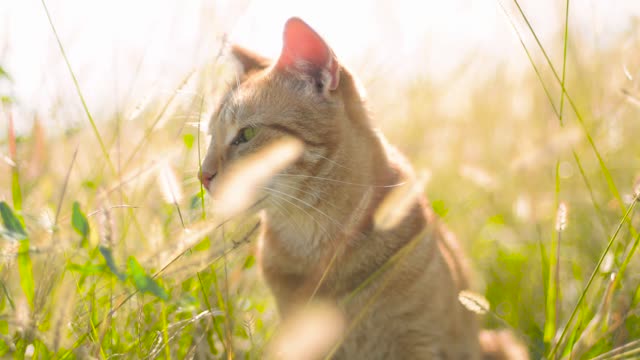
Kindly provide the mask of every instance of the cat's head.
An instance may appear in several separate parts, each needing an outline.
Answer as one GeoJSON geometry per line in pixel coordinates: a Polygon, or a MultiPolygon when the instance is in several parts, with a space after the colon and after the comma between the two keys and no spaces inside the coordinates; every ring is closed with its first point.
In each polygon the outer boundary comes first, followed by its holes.
{"type": "Polygon", "coordinates": [[[292,18],[285,24],[282,51],[277,61],[270,60],[238,46],[233,46],[231,52],[242,66],[242,72],[234,85],[223,98],[210,123],[211,142],[201,168],[200,179],[205,188],[212,192],[219,184],[221,175],[243,159],[254,156],[271,144],[287,137],[295,139],[303,146],[296,159],[278,172],[261,190],[284,196],[300,196],[296,192],[305,191],[304,186],[310,178],[328,174],[339,161],[333,158],[347,156],[340,153],[341,144],[349,139],[349,131],[354,126],[352,118],[364,118],[361,100],[350,74],[339,64],[333,52],[323,39],[308,25],[299,18],[292,18]]]}

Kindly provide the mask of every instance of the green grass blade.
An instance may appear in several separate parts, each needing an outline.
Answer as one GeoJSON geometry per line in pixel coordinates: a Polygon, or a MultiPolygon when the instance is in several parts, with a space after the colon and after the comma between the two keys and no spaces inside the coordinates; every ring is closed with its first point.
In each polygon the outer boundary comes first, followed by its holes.
{"type": "Polygon", "coordinates": [[[84,214],[80,208],[80,204],[76,201],[74,201],[72,207],[72,219],[71,221],[73,229],[80,235],[81,235],[84,239],[88,237],[90,230],[89,224],[85,214],[84,214]]]}
{"type": "Polygon", "coordinates": [[[32,309],[34,305],[35,286],[31,261],[29,252],[30,248],[30,243],[26,232],[22,224],[16,215],[6,202],[2,201],[0,204],[0,215],[2,218],[3,224],[6,230],[3,231],[3,235],[18,241],[18,271],[20,278],[20,284],[27,301],[32,309]]]}
{"type": "MultiPolygon", "coordinates": [[[[201,134],[202,132],[200,127],[201,123],[200,119],[201,119],[204,103],[204,97],[201,97],[201,100],[199,112],[197,132],[197,140],[198,162],[198,174],[200,174],[202,170],[202,164],[201,143],[201,134]]],[[[206,219],[205,198],[206,193],[203,185],[200,183],[200,191],[198,195],[200,199],[201,211],[201,217],[203,220],[206,219]]]]}
{"type": "MultiPolygon", "coordinates": [[[[556,231],[554,231],[551,242],[549,267],[550,265],[546,307],[546,315],[543,339],[546,344],[551,344],[555,335],[558,326],[559,312],[559,295],[560,251],[561,229],[556,226],[556,231]]],[[[564,48],[562,78],[561,82],[563,90],[560,97],[560,105],[558,115],[561,127],[563,124],[564,96],[566,66],[566,55],[568,39],[568,28],[569,0],[566,3],[565,19],[564,48]]],[[[555,170],[555,208],[559,212],[560,200],[560,161],[557,159],[555,170]]]]}
{"type": "MultiPolygon", "coordinates": [[[[545,344],[550,344],[555,335],[557,324],[557,307],[558,285],[557,280],[559,256],[559,231],[554,231],[552,237],[549,252],[549,267],[547,287],[546,310],[544,333],[543,337],[545,344]]],[[[558,209],[559,205],[560,190],[559,161],[556,161],[555,174],[555,209],[558,209]]]]}
{"type": "MultiPolygon", "coordinates": [[[[211,305],[208,296],[206,289],[208,289],[204,285],[200,272],[197,272],[197,276],[198,282],[200,286],[201,293],[208,311],[213,314],[211,305]]],[[[217,321],[215,316],[212,316],[212,322],[214,330],[217,336],[220,343],[224,344],[224,336],[219,322],[217,321]]],[[[217,355],[217,350],[212,340],[211,335],[206,337],[210,350],[213,355],[217,355]]],[[[215,276],[214,272],[211,276],[215,276]]]]}
{"type": "Polygon", "coordinates": [[[0,234],[11,239],[20,241],[22,240],[26,240],[28,237],[23,225],[18,216],[5,201],[0,201],[0,216],[3,222],[4,228],[0,234]]]}
{"type": "MultiPolygon", "coordinates": [[[[229,328],[230,324],[228,317],[227,303],[225,302],[223,294],[220,288],[219,282],[216,270],[214,265],[211,265],[212,277],[212,282],[214,286],[214,291],[218,305],[218,307],[224,314],[224,328],[220,330],[222,330],[222,344],[226,353],[229,354],[233,354],[233,350],[232,345],[228,340],[227,334],[229,334],[230,330],[229,328]]],[[[218,329],[215,330],[218,331],[218,329]]]]}
{"type": "MultiPolygon", "coordinates": [[[[624,259],[622,264],[619,269],[616,277],[613,284],[613,290],[617,287],[623,276],[640,243],[640,233],[635,238],[630,250],[629,250],[624,259]]],[[[637,194],[633,202],[635,205],[640,199],[640,194],[637,194]]]]}
{"type": "Polygon", "coordinates": [[[161,306],[161,313],[162,327],[161,329],[164,346],[164,351],[165,357],[163,358],[170,360],[171,358],[171,350],[169,345],[169,341],[170,337],[169,338],[168,324],[167,317],[168,319],[167,308],[166,303],[163,302],[160,306],[161,306]]]}
{"type": "MultiPolygon", "coordinates": [[[[8,134],[9,153],[15,165],[11,167],[11,189],[14,209],[19,212],[22,210],[22,194],[20,186],[19,175],[19,171],[17,157],[17,151],[16,138],[14,124],[12,115],[9,112],[8,119],[8,134]]],[[[21,217],[17,215],[21,222],[23,222],[21,217]]]]}
{"type": "MultiPolygon", "coordinates": [[[[102,153],[112,174],[117,175],[117,171],[111,159],[108,151],[105,145],[101,135],[89,110],[78,82],[67,56],[54,24],[47,6],[46,5],[45,0],[41,0],[45,12],[53,33],[55,37],[61,53],[63,57],[68,70],[71,76],[77,93],[81,101],[83,108],[92,128],[94,135],[98,141],[102,153]]],[[[139,231],[142,237],[144,237],[146,233],[141,227],[133,209],[129,208],[129,214],[131,215],[134,224],[139,231]]],[[[128,202],[127,197],[124,197],[124,201],[128,202]]]]}
{"type": "Polygon", "coordinates": [[[12,196],[14,208],[18,211],[21,211],[22,207],[22,194],[20,184],[19,173],[16,165],[12,169],[12,196]]]}
{"type": "Polygon", "coordinates": [[[546,96],[553,111],[556,116],[560,117],[560,112],[556,107],[552,96],[543,79],[538,67],[532,57],[523,39],[522,35],[518,29],[513,19],[508,13],[506,9],[500,0],[497,0],[505,16],[508,20],[518,39],[527,57],[530,64],[535,72],[536,76],[540,83],[546,96]]]}
{"type": "MultiPolygon", "coordinates": [[[[519,12],[534,38],[555,78],[561,87],[562,92],[565,96],[576,116],[576,117],[582,128],[589,144],[597,158],[601,171],[605,178],[610,191],[620,205],[623,214],[625,210],[624,203],[611,174],[602,157],[585,123],[584,118],[578,108],[574,101],[567,91],[563,81],[558,74],[545,49],[528,19],[517,0],[513,0],[517,7],[519,12]]],[[[631,232],[635,235],[635,230],[630,227],[631,232]]]]}
{"type": "Polygon", "coordinates": [[[103,155],[109,167],[113,174],[117,173],[115,168],[112,162],[101,135],[89,110],[78,81],[72,68],[54,24],[47,6],[45,0],[41,0],[41,2],[57,43],[73,82],[78,96],[80,100],[85,113],[89,121],[94,134],[98,142],[103,155]]]}
{"type": "Polygon", "coordinates": [[[614,233],[611,237],[606,247],[592,272],[590,277],[585,287],[581,293],[575,306],[558,340],[551,350],[549,354],[548,358],[553,358],[564,338],[567,334],[568,330],[571,326],[571,324],[587,293],[596,276],[601,265],[619,233],[622,227],[629,218],[630,215],[635,207],[637,202],[635,200],[628,208],[619,223],[614,233]]]}
{"type": "Polygon", "coordinates": [[[32,309],[34,305],[35,287],[32,266],[29,250],[30,248],[28,238],[20,241],[18,252],[18,267],[20,278],[20,284],[28,302],[32,309]]]}
{"type": "Polygon", "coordinates": [[[559,114],[560,112],[559,120],[562,127],[564,125],[563,120],[564,99],[565,91],[566,69],[568,37],[569,12],[570,4],[570,0],[566,0],[565,21],[564,35],[563,48],[563,55],[562,74],[561,85],[562,89],[560,100],[560,107],[559,114]]]}
{"type": "Polygon", "coordinates": [[[169,299],[169,295],[152,277],[148,275],[144,269],[137,261],[133,256],[130,256],[127,264],[128,274],[134,285],[136,289],[144,293],[148,292],[165,301],[169,299]]]}
{"type": "Polygon", "coordinates": [[[572,152],[575,162],[578,167],[579,172],[586,187],[588,191],[591,202],[595,209],[599,220],[603,229],[607,229],[608,225],[601,207],[596,200],[595,193],[587,176],[580,160],[577,154],[574,149],[572,152]]]}
{"type": "Polygon", "coordinates": [[[12,310],[15,310],[15,304],[6,286],[4,281],[0,281],[0,288],[2,288],[2,292],[5,298],[7,299],[12,310]]]}
{"type": "Polygon", "coordinates": [[[99,250],[107,265],[111,272],[121,281],[125,281],[126,279],[126,275],[119,270],[116,264],[112,254],[111,249],[108,248],[104,246],[99,246],[99,250]]]}
{"type": "MultiPolygon", "coordinates": [[[[77,93],[81,101],[85,113],[89,121],[95,137],[98,141],[102,153],[112,174],[117,175],[118,173],[112,161],[101,135],[89,110],[78,82],[67,56],[54,24],[47,6],[46,5],[45,0],[41,0],[45,12],[53,33],[55,37],[68,70],[71,76],[77,93]]],[[[137,229],[144,239],[146,232],[142,230],[134,211],[129,207],[129,212],[137,229]]],[[[127,197],[123,196],[125,201],[128,202],[127,197]]]]}

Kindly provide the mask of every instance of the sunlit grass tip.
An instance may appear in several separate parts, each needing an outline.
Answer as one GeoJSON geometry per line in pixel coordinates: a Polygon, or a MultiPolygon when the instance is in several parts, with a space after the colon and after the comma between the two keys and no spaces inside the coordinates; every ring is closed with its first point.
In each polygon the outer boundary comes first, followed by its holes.
{"type": "Polygon", "coordinates": [[[560,202],[556,214],[556,222],[555,227],[556,231],[561,232],[565,230],[567,226],[567,222],[568,210],[567,206],[565,202],[560,202]]]}
{"type": "Polygon", "coordinates": [[[468,310],[475,313],[480,315],[485,314],[490,310],[490,304],[488,300],[483,296],[479,294],[469,290],[462,290],[458,295],[458,299],[461,304],[468,310]]]}
{"type": "Polygon", "coordinates": [[[183,197],[183,192],[175,172],[169,163],[165,162],[158,169],[158,182],[160,187],[160,191],[164,200],[168,203],[177,203],[181,201],[183,197]]]}

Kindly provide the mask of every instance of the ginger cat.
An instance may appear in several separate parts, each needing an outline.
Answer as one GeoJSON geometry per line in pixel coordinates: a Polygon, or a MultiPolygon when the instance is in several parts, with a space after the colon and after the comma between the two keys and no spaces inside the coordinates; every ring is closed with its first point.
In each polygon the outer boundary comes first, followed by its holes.
{"type": "Polygon", "coordinates": [[[479,332],[475,314],[462,307],[458,300],[458,292],[468,288],[464,257],[454,239],[440,224],[422,196],[415,197],[393,227],[381,228],[373,218],[381,204],[397,185],[413,180],[412,170],[400,154],[374,129],[352,74],[338,62],[333,52],[316,32],[299,18],[292,18],[285,24],[283,49],[278,60],[273,62],[238,46],[232,47],[232,53],[240,62],[244,71],[236,86],[231,89],[212,118],[210,128],[212,139],[199,177],[205,188],[212,192],[220,176],[228,166],[279,138],[290,136],[301,141],[305,148],[298,160],[275,175],[262,192],[263,220],[258,255],[261,271],[277,302],[280,314],[285,319],[313,297],[335,303],[345,316],[347,332],[332,357],[336,359],[527,359],[527,352],[507,333],[479,332]]]}

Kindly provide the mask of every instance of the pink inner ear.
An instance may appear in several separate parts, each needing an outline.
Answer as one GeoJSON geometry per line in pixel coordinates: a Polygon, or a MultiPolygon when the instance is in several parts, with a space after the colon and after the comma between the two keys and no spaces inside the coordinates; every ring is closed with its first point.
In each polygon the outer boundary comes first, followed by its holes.
{"type": "MultiPolygon", "coordinates": [[[[331,83],[328,87],[332,90],[337,87],[338,79],[338,67],[332,51],[325,42],[313,29],[300,19],[295,17],[288,20],[285,26],[283,38],[283,47],[282,52],[278,61],[276,67],[281,69],[290,68],[298,68],[299,63],[310,64],[317,69],[330,71],[331,79],[331,83]]],[[[310,69],[299,69],[302,70],[312,70],[310,69]]]]}

